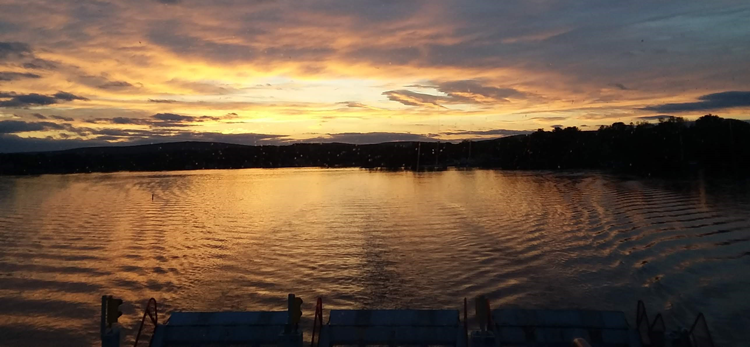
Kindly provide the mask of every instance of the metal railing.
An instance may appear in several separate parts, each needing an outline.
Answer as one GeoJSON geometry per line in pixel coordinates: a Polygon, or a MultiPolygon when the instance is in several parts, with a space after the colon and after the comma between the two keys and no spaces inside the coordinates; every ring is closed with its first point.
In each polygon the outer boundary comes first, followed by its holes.
{"type": "Polygon", "coordinates": [[[137,347],[147,316],[149,317],[154,326],[154,332],[158,324],[158,316],[157,303],[154,298],[150,298],[146,306],[135,340],[134,347],[137,347]]]}

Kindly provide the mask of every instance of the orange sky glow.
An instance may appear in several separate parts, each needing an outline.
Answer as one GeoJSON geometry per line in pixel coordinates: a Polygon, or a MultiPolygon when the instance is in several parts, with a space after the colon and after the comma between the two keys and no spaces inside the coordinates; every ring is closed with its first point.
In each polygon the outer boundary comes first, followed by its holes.
{"type": "Polygon", "coordinates": [[[692,119],[708,113],[746,120],[750,118],[750,46],[746,40],[750,31],[750,5],[745,1],[680,2],[522,1],[485,2],[445,1],[199,1],[195,0],[77,1],[4,0],[0,5],[0,152],[38,148],[53,149],[88,145],[127,144],[191,140],[259,144],[339,141],[343,139],[360,143],[409,140],[451,140],[495,138],[553,126],[575,126],[587,131],[615,122],[652,121],[667,114],[692,119]]]}

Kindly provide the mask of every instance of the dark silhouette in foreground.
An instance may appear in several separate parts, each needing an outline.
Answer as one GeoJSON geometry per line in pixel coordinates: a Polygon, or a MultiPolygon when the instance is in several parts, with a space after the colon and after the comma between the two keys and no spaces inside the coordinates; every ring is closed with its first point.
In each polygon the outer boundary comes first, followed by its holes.
{"type": "Polygon", "coordinates": [[[706,115],[692,123],[673,116],[656,124],[645,123],[633,124],[615,123],[595,131],[581,131],[575,127],[543,131],[491,140],[442,143],[395,142],[365,145],[335,143],[315,144],[297,144],[281,146],[250,146],[220,143],[186,142],[123,147],[99,147],[50,152],[0,154],[0,175],[13,175],[129,171],[303,167],[356,167],[391,170],[438,170],[449,166],[533,170],[582,169],[611,169],[639,174],[669,174],[700,170],[710,173],[750,172],[750,123],[711,115],[706,115]]]}

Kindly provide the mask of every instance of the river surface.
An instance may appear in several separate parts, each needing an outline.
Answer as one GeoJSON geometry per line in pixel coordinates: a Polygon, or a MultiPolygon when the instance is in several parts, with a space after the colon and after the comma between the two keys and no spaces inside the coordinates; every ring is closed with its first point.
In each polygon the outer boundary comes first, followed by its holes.
{"type": "Polygon", "coordinates": [[[124,298],[122,322],[131,342],[148,298],[156,297],[162,314],[177,310],[285,310],[287,292],[304,298],[304,325],[311,326],[315,297],[323,297],[325,309],[346,308],[462,308],[462,298],[485,294],[494,307],[514,305],[536,308],[622,309],[633,324],[637,299],[644,300],[653,318],[655,310],[664,313],[669,330],[690,324],[700,311],[705,314],[715,339],[723,346],[739,346],[750,340],[750,188],[750,181],[672,180],[623,178],[595,172],[574,173],[478,171],[453,171],[429,173],[373,172],[355,169],[256,169],[250,170],[54,175],[31,177],[0,177],[0,346],[50,345],[77,346],[98,344],[99,303],[102,293],[124,298]]]}

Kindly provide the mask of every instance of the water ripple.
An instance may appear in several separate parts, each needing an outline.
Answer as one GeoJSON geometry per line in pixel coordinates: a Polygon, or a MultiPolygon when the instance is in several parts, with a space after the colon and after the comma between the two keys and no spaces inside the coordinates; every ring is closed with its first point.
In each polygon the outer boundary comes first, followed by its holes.
{"type": "MultiPolygon", "coordinates": [[[[349,170],[284,169],[180,172],[176,173],[129,173],[26,177],[0,177],[0,339],[6,346],[27,345],[32,339],[42,345],[97,345],[98,303],[101,294],[113,294],[126,300],[122,322],[131,339],[147,298],[156,296],[162,312],[177,310],[204,310],[283,309],[287,292],[303,296],[307,314],[312,312],[315,297],[323,296],[326,308],[461,307],[462,298],[485,294],[496,305],[521,305],[530,307],[614,309],[633,315],[633,305],[639,298],[663,312],[671,329],[703,310],[719,342],[730,347],[750,339],[746,312],[750,309],[746,275],[750,270],[750,184],[743,182],[632,180],[595,173],[548,173],[481,171],[454,171],[431,173],[390,173],[349,170]]],[[[306,315],[302,322],[309,325],[312,319],[306,315]]]]}

